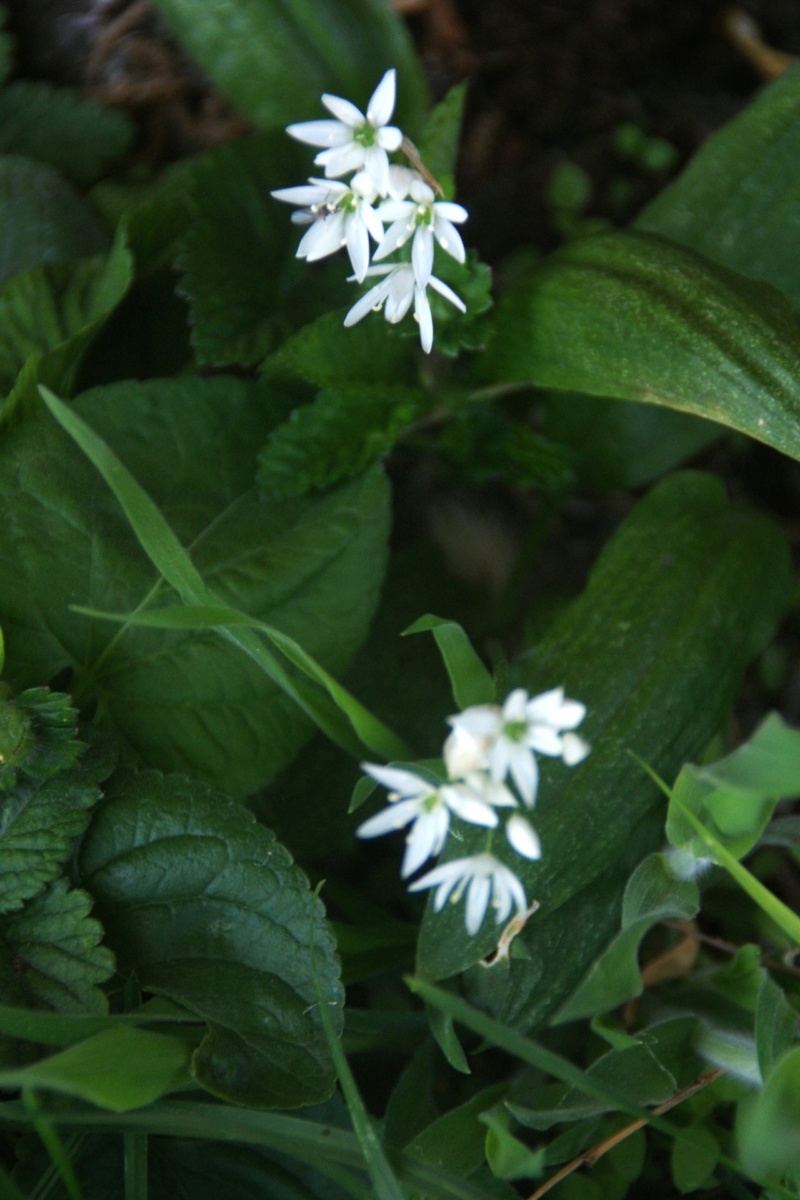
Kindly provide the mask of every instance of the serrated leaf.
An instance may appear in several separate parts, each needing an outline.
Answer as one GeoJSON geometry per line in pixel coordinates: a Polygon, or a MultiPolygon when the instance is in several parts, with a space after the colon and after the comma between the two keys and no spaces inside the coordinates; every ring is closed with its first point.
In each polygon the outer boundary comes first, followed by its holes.
{"type": "Polygon", "coordinates": [[[298,378],[324,389],[359,384],[413,384],[417,360],[416,347],[394,326],[379,320],[364,320],[349,328],[343,328],[341,312],[328,312],[305,325],[285,341],[261,366],[265,379],[279,383],[286,379],[298,378]]]}
{"type": "Polygon", "coordinates": [[[524,380],[538,386],[662,405],[711,419],[798,457],[800,453],[800,334],[784,299],[771,288],[749,282],[682,248],[648,235],[617,233],[577,240],[509,289],[497,310],[494,338],[484,367],[492,380],[524,380]]]}
{"type": "Polygon", "coordinates": [[[17,910],[56,878],[73,848],[75,840],[87,827],[92,809],[100,797],[100,791],[93,780],[85,780],[78,771],[66,772],[43,780],[25,779],[0,797],[0,914],[17,910]]]}
{"type": "Polygon", "coordinates": [[[193,1057],[193,1074],[199,1084],[231,1101],[284,1108],[319,1101],[333,1090],[333,1070],[317,1007],[314,969],[337,1031],[341,1029],[342,992],[331,936],[323,922],[323,912],[306,879],[274,836],[238,805],[197,782],[147,771],[115,785],[84,840],[79,861],[82,883],[91,891],[122,970],[134,970],[143,988],[167,996],[198,1014],[208,1025],[208,1034],[193,1057]]]}
{"type": "MultiPolygon", "coordinates": [[[[589,707],[583,730],[594,748],[576,769],[543,761],[535,821],[544,851],[540,863],[511,863],[539,908],[518,936],[530,959],[512,958],[469,977],[481,996],[507,1018],[533,1025],[560,1004],[617,930],[623,891],[634,865],[663,840],[663,799],[659,789],[627,752],[634,751],[663,777],[708,743],[730,705],[746,663],[768,637],[788,599],[785,548],[778,531],[759,516],[731,509],[718,482],[710,477],[689,473],[675,476],[655,488],[609,542],[594,569],[587,590],[553,624],[541,643],[518,663],[512,680],[534,694],[559,684],[589,707]]],[[[428,976],[447,977],[476,962],[493,948],[499,932],[488,920],[476,938],[466,936],[462,905],[449,905],[439,914],[427,909],[421,931],[418,962],[428,976]]],[[[484,835],[469,830],[458,850],[459,856],[482,848],[484,835]]]]}
{"type": "Polygon", "coordinates": [[[22,693],[14,699],[0,700],[0,793],[13,787],[20,774],[33,779],[42,780],[74,764],[86,745],[75,738],[77,730],[77,710],[72,707],[69,697],[62,693],[54,693],[46,688],[34,688],[22,693]]]}
{"type": "Polygon", "coordinates": [[[4,944],[0,960],[0,993],[2,1000],[35,1008],[44,1007],[62,1013],[106,1013],[106,999],[98,985],[105,983],[114,972],[114,959],[110,950],[101,943],[103,931],[98,921],[89,915],[92,905],[91,897],[82,890],[70,890],[65,879],[57,879],[47,890],[39,893],[20,910],[0,917],[0,935],[4,944]]]}
{"type": "Polygon", "coordinates": [[[559,443],[560,433],[554,441],[537,433],[526,425],[509,420],[496,406],[473,405],[453,415],[444,428],[438,443],[440,452],[448,459],[471,481],[481,485],[496,480],[519,487],[534,488],[550,495],[564,494],[573,485],[575,476],[573,467],[574,455],[572,447],[568,448],[559,443]]]}
{"type": "Polygon", "coordinates": [[[430,404],[428,397],[419,390],[361,385],[320,391],[313,403],[294,409],[290,418],[272,432],[259,456],[258,485],[263,498],[281,500],[331,485],[365,470],[375,459],[389,452],[399,436],[430,404]]]}
{"type": "Polygon", "coordinates": [[[185,238],[180,264],[183,272],[181,287],[190,302],[193,344],[201,364],[258,363],[293,329],[346,300],[350,290],[346,282],[347,266],[339,259],[313,269],[295,257],[298,228],[291,223],[288,207],[271,198],[270,191],[294,182],[304,171],[296,144],[283,134],[253,136],[209,153],[192,174],[192,191],[195,213],[185,238]]]}
{"type": "Polygon", "coordinates": [[[57,172],[48,166],[22,157],[8,155],[0,158],[0,227],[3,233],[0,243],[0,283],[22,270],[45,263],[61,263],[103,252],[108,248],[108,237],[87,206],[57,172]]]}
{"type": "Polygon", "coordinates": [[[327,0],[323,6],[303,0],[238,0],[234,8],[228,0],[155,0],[155,6],[193,57],[200,64],[245,117],[261,130],[324,115],[319,101],[323,92],[339,93],[365,110],[369,97],[386,69],[393,66],[398,70],[398,117],[413,131],[425,102],[425,90],[420,65],[403,23],[379,0],[327,0]]]}
{"type": "Polygon", "coordinates": [[[0,155],[21,155],[49,165],[77,184],[88,185],[101,175],[107,162],[126,153],[132,141],[134,130],[131,122],[123,111],[106,107],[94,100],[82,98],[68,88],[55,88],[41,81],[18,80],[0,91],[0,155]]]}
{"type": "Polygon", "coordinates": [[[796,167],[800,146],[800,69],[794,67],[763,90],[749,106],[702,145],[678,179],[662,191],[640,214],[635,224],[638,229],[664,236],[752,279],[767,282],[780,289],[797,309],[800,301],[800,187],[796,167]]]}
{"type": "MultiPolygon", "coordinates": [[[[40,414],[15,428],[0,446],[1,476],[12,490],[4,501],[16,517],[0,533],[0,620],[8,638],[8,677],[44,678],[68,664],[102,701],[103,718],[152,765],[204,775],[238,796],[253,791],[289,760],[308,733],[308,723],[296,705],[238,649],[215,633],[116,628],[67,611],[77,599],[96,609],[129,612],[148,596],[158,577],[101,476],[48,415],[40,414]],[[12,485],[18,471],[24,471],[28,482],[23,492],[12,485]],[[38,614],[31,615],[29,597],[36,595],[38,614]]],[[[194,546],[196,568],[223,601],[270,621],[331,670],[340,671],[364,635],[376,600],[383,567],[388,520],[388,490],[379,468],[325,495],[268,506],[259,502],[252,487],[256,451],[270,430],[269,393],[260,385],[219,378],[114,385],[85,395],[74,406],[121,453],[144,488],[154,495],[181,541],[194,546]]]]}

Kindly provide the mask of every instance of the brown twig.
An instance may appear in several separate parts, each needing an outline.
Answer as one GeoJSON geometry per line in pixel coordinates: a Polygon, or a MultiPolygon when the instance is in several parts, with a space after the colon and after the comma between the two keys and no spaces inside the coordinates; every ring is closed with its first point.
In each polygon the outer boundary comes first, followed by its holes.
{"type": "Polygon", "coordinates": [[[756,23],[744,10],[737,8],[729,8],[723,12],[720,23],[722,32],[735,48],[754,68],[765,79],[772,79],[783,73],[794,60],[794,56],[769,46],[763,41],[760,30],[756,23]]]}
{"type": "MultiPolygon", "coordinates": [[[[661,924],[668,928],[680,931],[687,937],[692,938],[725,954],[734,955],[738,953],[742,947],[736,943],[702,933],[693,923],[689,923],[678,920],[665,919],[661,924]]],[[[800,967],[793,966],[786,962],[762,955],[761,960],[761,965],[776,972],[789,975],[795,978],[800,978],[800,967]]]]}
{"type": "MultiPolygon", "coordinates": [[[[630,1123],[592,1148],[588,1149],[565,1165],[553,1176],[528,1197],[527,1200],[538,1200],[563,1179],[582,1166],[592,1167],[608,1152],[647,1124],[647,1120],[639,1119],[630,1123]]],[[[707,1086],[723,1074],[721,1067],[700,1075],[689,1085],[667,1101],[651,1110],[654,1116],[660,1116],[707,1086]]]]}

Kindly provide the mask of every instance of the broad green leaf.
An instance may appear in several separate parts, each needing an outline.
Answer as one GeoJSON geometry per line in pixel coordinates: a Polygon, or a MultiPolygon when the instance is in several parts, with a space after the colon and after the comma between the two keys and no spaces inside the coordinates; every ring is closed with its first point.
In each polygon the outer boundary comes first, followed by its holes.
{"type": "Polygon", "coordinates": [[[18,80],[0,91],[0,154],[20,155],[47,164],[75,183],[85,185],[93,182],[101,175],[106,164],[127,151],[133,139],[134,128],[126,114],[119,110],[106,107],[94,100],[80,98],[77,93],[65,88],[55,88],[41,81],[18,80]]]}
{"type": "Polygon", "coordinates": [[[312,403],[294,409],[289,419],[272,432],[259,456],[258,485],[263,498],[280,500],[330,485],[365,470],[375,459],[390,452],[399,436],[431,403],[422,391],[407,388],[366,385],[320,391],[312,403]]]}
{"type": "Polygon", "coordinates": [[[720,1144],[711,1131],[700,1125],[694,1125],[680,1130],[672,1146],[671,1161],[672,1178],[678,1191],[683,1194],[693,1192],[708,1185],[719,1160],[720,1154],[720,1144]]]}
{"type": "Polygon", "coordinates": [[[398,119],[413,136],[425,98],[421,68],[403,24],[380,0],[327,0],[323,6],[306,0],[190,0],[155,0],[155,6],[191,55],[200,64],[243,115],[258,128],[267,129],[327,115],[319,100],[324,91],[344,96],[365,111],[370,96],[387,67],[398,68],[398,119]]]}
{"type": "Polygon", "coordinates": [[[739,1151],[744,1168],[751,1177],[763,1183],[779,1183],[788,1171],[796,1177],[800,1167],[800,1140],[797,1135],[800,1124],[800,1047],[795,1047],[787,1052],[775,1065],[767,1078],[763,1089],[740,1104],[737,1116],[736,1134],[739,1151]]]}
{"type": "Polygon", "coordinates": [[[800,732],[787,726],[777,713],[766,718],[747,742],[721,761],[704,766],[686,765],[679,776],[674,789],[675,800],[670,805],[667,821],[667,836],[673,845],[700,858],[707,856],[707,844],[683,816],[687,806],[736,858],[743,858],[758,841],[780,800],[800,796],[800,732]]]}
{"type": "Polygon", "coordinates": [[[759,1065],[762,1078],[766,1078],[775,1064],[789,1049],[794,1038],[797,1024],[797,1013],[778,983],[762,968],[760,986],[757,1001],[755,1031],[759,1065]]]}
{"type": "Polygon", "coordinates": [[[677,180],[665,189],[636,219],[637,229],[662,235],[750,278],[769,283],[783,291],[796,310],[800,304],[800,181],[795,167],[800,149],[800,69],[793,68],[763,90],[758,97],[700,148],[677,180]]]}
{"type": "Polygon", "coordinates": [[[643,861],[631,877],[624,894],[621,930],[596,962],[591,967],[586,977],[556,1015],[555,1020],[565,1022],[608,1012],[641,993],[643,987],[638,954],[640,944],[646,933],[657,923],[667,918],[692,919],[697,913],[700,901],[697,885],[692,881],[676,880],[670,872],[666,855],[653,854],[643,861]]]}
{"type": "Polygon", "coordinates": [[[0,242],[0,283],[22,270],[46,263],[61,263],[103,252],[108,247],[108,237],[86,204],[60,175],[49,166],[15,155],[0,156],[0,226],[3,232],[0,242]]]}
{"type": "Polygon", "coordinates": [[[115,970],[112,952],[100,943],[103,931],[98,921],[89,916],[92,901],[85,891],[69,890],[65,879],[57,879],[46,891],[40,892],[19,910],[0,918],[0,936],[4,944],[0,960],[0,998],[4,1002],[36,1008],[48,1008],[58,1013],[103,1014],[107,1008],[106,998],[98,986],[106,982],[115,970]]]}
{"type": "Polygon", "coordinates": [[[502,1108],[482,1114],[481,1122],[488,1127],[485,1139],[486,1158],[494,1175],[508,1180],[541,1178],[545,1168],[545,1147],[540,1147],[534,1151],[525,1145],[509,1131],[509,1116],[502,1108]]]}
{"type": "Polygon", "coordinates": [[[450,678],[455,704],[461,709],[476,705],[493,703],[495,699],[495,686],[491,675],[474,649],[463,627],[456,622],[450,621],[431,615],[425,615],[404,631],[404,636],[421,632],[432,632],[450,678]]]}
{"type": "Polygon", "coordinates": [[[282,133],[247,138],[208,153],[190,175],[194,213],[184,240],[179,264],[183,272],[181,288],[189,300],[192,324],[192,341],[199,361],[204,364],[256,363],[273,350],[289,332],[320,314],[345,302],[353,287],[345,282],[349,267],[339,259],[317,267],[316,271],[294,255],[299,237],[289,206],[272,198],[269,191],[291,184],[303,171],[297,145],[282,133]]]}
{"type": "MultiPolygon", "coordinates": [[[[687,758],[701,753],[725,717],[748,659],[766,642],[788,599],[785,547],[777,530],[760,516],[730,507],[719,482],[707,475],[688,473],[674,476],[651,491],[605,547],[584,593],[553,623],[542,641],[516,664],[511,680],[533,695],[558,685],[589,707],[581,731],[592,745],[590,757],[574,769],[544,759],[535,819],[544,853],[535,865],[508,858],[501,842],[492,847],[521,876],[528,898],[541,905],[517,937],[527,957],[502,958],[489,970],[481,967],[470,976],[470,987],[504,1017],[533,1025],[557,1009],[618,930],[623,893],[634,866],[662,843],[664,812],[662,792],[628,752],[633,751],[660,776],[669,778],[687,758]]],[[[423,921],[418,954],[419,969],[429,976],[447,977],[475,964],[495,947],[500,931],[487,919],[476,938],[466,936],[462,904],[434,913],[430,906],[423,921]]],[[[468,829],[457,852],[460,856],[484,847],[487,834],[468,829]]]]}
{"type": "Polygon", "coordinates": [[[203,1018],[209,1031],[193,1057],[192,1072],[197,1082],[215,1094],[235,1102],[286,1108],[320,1101],[333,1090],[333,1069],[317,1006],[328,1005],[335,1030],[340,1031],[342,996],[332,938],[324,923],[322,906],[286,850],[240,806],[195,781],[145,771],[115,785],[84,839],[79,862],[82,885],[91,892],[122,971],[134,971],[143,989],[167,996],[203,1018]],[[317,999],[313,974],[317,975],[322,1002],[317,999]]]}
{"type": "Polygon", "coordinates": [[[263,375],[272,382],[295,384],[298,378],[322,389],[341,388],[357,384],[414,385],[417,359],[416,349],[397,327],[384,321],[366,319],[349,328],[343,326],[343,311],[327,312],[302,327],[284,341],[276,351],[266,359],[262,366],[263,375]]]}
{"type": "MultiPolygon", "coordinates": [[[[99,611],[132,611],[150,595],[159,578],[102,477],[47,413],[41,413],[19,424],[0,445],[0,494],[12,521],[0,531],[0,617],[8,642],[7,674],[13,679],[47,678],[66,665],[76,669],[76,688],[101,699],[101,716],[152,765],[202,774],[237,796],[253,791],[288,761],[307,734],[309,725],[296,705],[243,651],[213,632],[123,629],[68,611],[76,601],[99,611]],[[27,479],[24,490],[13,485],[19,472],[27,479]]],[[[223,607],[240,607],[268,622],[329,670],[340,671],[363,637],[375,604],[384,562],[388,500],[386,481],[378,468],[334,491],[295,502],[261,505],[252,487],[256,452],[270,429],[269,394],[261,385],[220,378],[121,384],[87,393],[74,407],[121,452],[137,480],[160,504],[174,531],[162,565],[177,584],[189,567],[188,580],[213,589],[223,607]],[[192,550],[194,567],[174,534],[192,550]]],[[[175,598],[164,587],[161,604],[175,598]]],[[[161,537],[162,520],[152,534],[161,537]]]]}
{"type": "Polygon", "coordinates": [[[800,456],[800,335],[783,296],[764,285],[751,283],[685,249],[649,235],[617,233],[577,240],[509,288],[498,308],[494,338],[485,367],[491,379],[524,381],[543,387],[662,405],[713,420],[795,456],[800,456]]]}
{"type": "Polygon", "coordinates": [[[6,424],[39,407],[38,385],[46,384],[64,395],[72,394],[76,376],[86,350],[107,319],[127,293],[133,278],[133,260],[123,233],[117,237],[110,253],[105,259],[90,259],[71,265],[39,266],[17,274],[0,288],[0,388],[13,384],[13,377],[22,369],[0,413],[0,420],[6,424]]]}
{"type": "Polygon", "coordinates": [[[165,1094],[190,1082],[189,1067],[193,1047],[185,1038],[128,1027],[122,1027],[95,1034],[59,1053],[17,1070],[0,1070],[0,1088],[33,1088],[57,1091],[117,1112],[148,1105],[165,1094]]]}

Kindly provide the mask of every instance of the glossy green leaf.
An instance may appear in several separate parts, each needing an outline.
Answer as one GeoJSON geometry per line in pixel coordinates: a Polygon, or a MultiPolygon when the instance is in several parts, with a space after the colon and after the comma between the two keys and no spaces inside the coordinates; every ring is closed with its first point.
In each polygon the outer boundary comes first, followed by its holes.
{"type": "Polygon", "coordinates": [[[641,993],[643,986],[638,951],[645,934],[657,923],[667,918],[692,919],[699,909],[699,891],[694,881],[675,879],[669,869],[668,859],[662,854],[653,854],[644,860],[631,877],[624,894],[621,930],[596,962],[591,967],[586,977],[556,1015],[555,1020],[564,1022],[608,1012],[641,993]]]}
{"type": "Polygon", "coordinates": [[[780,800],[800,796],[800,732],[789,727],[778,714],[770,714],[746,742],[722,761],[703,766],[687,765],[679,776],[674,789],[675,801],[669,805],[666,834],[673,845],[698,857],[707,856],[707,844],[682,815],[688,806],[735,858],[743,858],[758,841],[780,800]]]}
{"type": "Polygon", "coordinates": [[[327,0],[323,6],[304,0],[204,0],[156,0],[154,5],[192,56],[202,66],[243,115],[258,128],[267,129],[328,115],[319,101],[323,91],[343,96],[365,110],[369,97],[386,69],[394,65],[398,71],[398,120],[411,122],[408,132],[413,134],[425,98],[421,69],[403,24],[380,0],[327,0]]]}
{"type": "Polygon", "coordinates": [[[510,1132],[508,1114],[500,1109],[482,1114],[481,1121],[488,1127],[485,1140],[487,1160],[494,1174],[500,1178],[512,1180],[521,1179],[539,1179],[543,1173],[545,1165],[545,1148],[541,1147],[534,1151],[525,1145],[510,1132]]]}
{"type": "Polygon", "coordinates": [[[103,252],[108,247],[108,237],[86,204],[53,168],[19,156],[7,155],[0,158],[0,226],[4,232],[0,244],[0,283],[22,270],[46,263],[62,263],[103,252]]]}
{"type": "Polygon", "coordinates": [[[84,890],[70,889],[61,877],[18,910],[0,918],[0,935],[3,944],[0,956],[0,998],[4,1003],[35,1008],[45,1008],[64,1014],[104,1014],[107,1009],[107,1000],[99,986],[107,981],[114,971],[114,959],[110,950],[101,943],[103,931],[98,921],[90,916],[91,899],[84,890]]]}
{"type": "Polygon", "coordinates": [[[0,1071],[0,1088],[32,1088],[52,1090],[85,1100],[116,1112],[146,1106],[167,1093],[190,1082],[189,1067],[192,1047],[184,1038],[128,1027],[121,1027],[96,1034],[56,1054],[16,1071],[0,1071]]]}
{"type": "Polygon", "coordinates": [[[661,192],[636,220],[637,229],[662,235],[752,279],[767,282],[782,290],[796,309],[800,304],[800,186],[796,167],[800,146],[800,69],[791,69],[763,90],[751,104],[713,136],[697,152],[677,180],[661,192]]]}
{"type": "Polygon", "coordinates": [[[286,850],[240,806],[196,782],[146,771],[114,786],[83,841],[80,858],[81,880],[92,896],[122,970],[134,970],[143,989],[167,996],[189,1009],[208,1023],[208,1034],[194,1055],[191,1072],[203,1087],[234,1102],[286,1107],[316,1102],[331,1093],[334,1074],[320,1018],[313,977],[314,968],[335,1028],[340,1031],[342,996],[332,938],[324,923],[322,906],[286,850]]]}
{"type": "Polygon", "coordinates": [[[495,337],[487,357],[486,369],[494,379],[529,382],[538,386],[662,405],[716,421],[796,457],[800,455],[800,334],[786,302],[775,290],[742,279],[685,249],[648,235],[615,233],[575,241],[509,289],[498,308],[495,337]]]}
{"type": "Polygon", "coordinates": [[[671,1157],[671,1168],[673,1180],[678,1191],[682,1194],[693,1192],[708,1185],[719,1160],[720,1154],[720,1145],[715,1136],[707,1129],[699,1125],[694,1125],[680,1130],[673,1143],[671,1157]]]}
{"type": "MultiPolygon", "coordinates": [[[[618,930],[622,897],[632,868],[663,841],[664,800],[659,789],[629,752],[635,752],[661,776],[670,777],[689,756],[701,753],[725,717],[748,659],[764,644],[789,597],[785,547],[777,530],[760,516],[730,507],[717,480],[698,474],[683,474],[663,482],[646,497],[605,548],[582,595],[556,620],[540,643],[515,666],[512,682],[535,694],[558,685],[589,708],[581,731],[593,746],[590,756],[575,769],[543,759],[535,822],[543,847],[542,859],[533,865],[510,856],[499,838],[492,847],[521,877],[528,897],[541,905],[517,937],[528,957],[500,958],[490,969],[480,967],[469,976],[475,996],[509,1019],[533,1025],[558,1008],[618,930]]],[[[419,968],[429,976],[446,977],[473,965],[492,950],[500,932],[488,919],[474,939],[465,933],[463,904],[425,912],[418,953],[419,968]]],[[[458,856],[484,848],[487,834],[469,828],[457,850],[458,856]]]]}
{"type": "Polygon", "coordinates": [[[53,87],[42,81],[18,80],[0,91],[0,154],[21,155],[49,165],[77,184],[87,185],[99,177],[107,163],[127,151],[133,139],[134,128],[128,116],[121,110],[107,107],[92,99],[84,99],[70,89],[53,87]]]}
{"type": "Polygon", "coordinates": [[[775,1065],[767,1078],[763,1089],[741,1104],[737,1115],[736,1134],[739,1151],[744,1168],[751,1177],[763,1183],[780,1183],[788,1171],[796,1177],[800,1169],[800,1139],[797,1134],[800,1127],[800,1047],[795,1047],[787,1052],[775,1065]]]}
{"type": "MultiPolygon", "coordinates": [[[[237,795],[251,791],[286,763],[307,734],[308,724],[295,704],[242,650],[211,631],[199,636],[192,628],[172,633],[130,628],[122,632],[67,610],[77,599],[98,610],[132,611],[150,595],[159,578],[102,478],[47,414],[18,425],[0,448],[13,526],[1,531],[0,579],[10,675],[45,678],[67,664],[78,668],[78,687],[101,696],[104,718],[153,765],[204,774],[237,795]],[[28,486],[21,492],[12,482],[18,470],[25,473],[28,486]],[[28,596],[39,596],[37,613],[31,616],[28,596]]],[[[340,670],[364,634],[375,603],[384,559],[388,517],[387,485],[379,468],[325,495],[284,504],[261,505],[252,488],[256,452],[270,426],[268,396],[260,386],[222,378],[123,384],[89,393],[75,405],[123,454],[145,489],[151,489],[176,532],[135,484],[124,500],[171,584],[205,596],[206,581],[223,606],[240,605],[273,624],[327,669],[340,670]],[[193,547],[196,568],[174,534],[193,547]],[[206,459],[211,446],[216,468],[209,476],[206,459]]],[[[112,454],[111,479],[133,482],[112,454]]],[[[244,629],[235,637],[259,641],[257,633],[244,629]]]]}
{"type": "Polygon", "coordinates": [[[420,618],[404,631],[404,636],[424,632],[432,632],[448,673],[453,691],[454,702],[460,710],[475,705],[494,703],[495,687],[492,676],[474,649],[463,627],[459,623],[429,615],[420,618]]]}

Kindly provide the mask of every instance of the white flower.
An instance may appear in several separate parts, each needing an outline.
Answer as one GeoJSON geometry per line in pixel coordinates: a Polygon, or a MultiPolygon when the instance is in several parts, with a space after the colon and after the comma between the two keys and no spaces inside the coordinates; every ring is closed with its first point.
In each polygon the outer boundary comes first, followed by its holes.
{"type": "Polygon", "coordinates": [[[322,95],[322,102],[335,118],[304,122],[287,126],[287,132],[297,140],[311,145],[326,148],[314,158],[315,164],[323,167],[327,178],[339,177],[351,171],[365,169],[373,180],[377,191],[382,195],[387,195],[389,165],[387,153],[400,149],[403,138],[402,130],[388,124],[395,106],[396,72],[390,68],[384,75],[369,101],[366,116],[352,103],[343,98],[327,94],[322,95]]]}
{"type": "Polygon", "coordinates": [[[411,825],[401,871],[403,879],[412,874],[430,857],[440,853],[447,836],[451,811],[466,822],[492,828],[496,827],[498,819],[493,807],[483,796],[464,783],[453,785],[447,784],[438,786],[411,771],[365,763],[361,768],[389,790],[389,806],[362,823],[356,831],[357,836],[369,838],[379,836],[411,825]]]}
{"type": "Polygon", "coordinates": [[[534,861],[538,860],[541,856],[541,845],[537,834],[525,817],[515,813],[509,819],[505,827],[505,832],[508,842],[516,852],[522,856],[534,861]]]}
{"type": "Polygon", "coordinates": [[[377,261],[400,249],[413,234],[411,258],[417,281],[421,287],[427,286],[432,274],[434,251],[434,239],[461,264],[465,261],[466,253],[461,237],[454,223],[463,223],[469,215],[462,206],[451,202],[435,202],[434,190],[418,175],[410,183],[408,190],[409,199],[391,199],[383,201],[378,210],[382,221],[392,223],[380,242],[374,256],[377,261]]]}
{"type": "Polygon", "coordinates": [[[568,765],[577,765],[589,752],[591,747],[571,731],[584,719],[586,708],[580,702],[565,699],[563,688],[556,688],[532,698],[521,688],[511,692],[502,707],[491,705],[474,706],[447,719],[451,726],[472,738],[475,743],[473,757],[476,764],[490,772],[492,778],[498,782],[510,775],[527,806],[534,806],[538,784],[538,768],[534,754],[559,757],[568,765]]]}
{"type": "Polygon", "coordinates": [[[456,903],[467,890],[465,918],[466,929],[471,936],[477,933],[485,917],[490,899],[495,912],[495,920],[498,925],[508,918],[514,906],[520,915],[527,910],[526,896],[521,882],[514,872],[489,853],[452,860],[434,868],[410,885],[409,890],[414,891],[436,887],[433,904],[435,911],[439,912],[449,898],[456,903]]]}
{"type": "MultiPolygon", "coordinates": [[[[352,306],[343,321],[346,328],[358,322],[371,311],[377,311],[383,308],[386,319],[393,324],[399,322],[408,311],[413,299],[415,315],[419,325],[420,341],[425,353],[430,353],[433,341],[433,323],[431,310],[425,287],[418,284],[412,264],[405,263],[392,266],[369,267],[366,276],[385,275],[380,283],[373,287],[352,306]]],[[[466,307],[459,297],[442,281],[431,275],[427,283],[462,312],[466,312],[466,307]]]]}
{"type": "Polygon", "coordinates": [[[332,180],[310,179],[308,185],[275,190],[270,194],[278,200],[305,206],[307,212],[293,214],[293,219],[297,218],[311,225],[299,243],[296,256],[312,262],[334,253],[346,245],[355,277],[360,283],[365,278],[369,263],[369,235],[378,243],[382,238],[383,226],[378,213],[372,206],[377,196],[371,176],[364,172],[358,172],[348,185],[332,180]]]}

